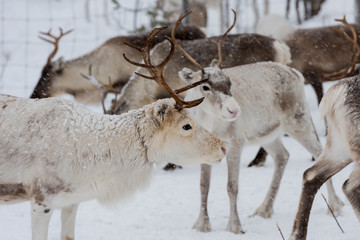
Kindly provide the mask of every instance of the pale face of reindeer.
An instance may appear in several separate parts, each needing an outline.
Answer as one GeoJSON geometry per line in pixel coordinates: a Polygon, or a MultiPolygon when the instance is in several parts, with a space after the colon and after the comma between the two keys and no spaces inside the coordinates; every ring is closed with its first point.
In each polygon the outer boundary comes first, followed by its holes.
{"type": "Polygon", "coordinates": [[[227,121],[234,121],[240,114],[240,107],[236,100],[232,97],[231,90],[231,81],[217,65],[219,61],[213,60],[210,67],[204,69],[205,73],[204,74],[200,71],[195,72],[187,68],[185,68],[181,71],[179,73],[180,78],[188,83],[192,83],[200,80],[205,76],[210,79],[205,83],[189,91],[186,96],[186,99],[191,99],[196,98],[205,97],[202,107],[206,112],[217,118],[227,121]]]}
{"type": "Polygon", "coordinates": [[[154,116],[157,122],[161,124],[160,128],[161,131],[156,132],[152,138],[148,147],[148,157],[151,162],[157,162],[170,161],[176,164],[186,165],[200,163],[214,163],[219,162],[226,154],[225,146],[221,141],[199,125],[194,122],[189,116],[187,110],[179,110],[174,107],[173,101],[161,100],[159,104],[156,103],[154,109],[154,116]]]}

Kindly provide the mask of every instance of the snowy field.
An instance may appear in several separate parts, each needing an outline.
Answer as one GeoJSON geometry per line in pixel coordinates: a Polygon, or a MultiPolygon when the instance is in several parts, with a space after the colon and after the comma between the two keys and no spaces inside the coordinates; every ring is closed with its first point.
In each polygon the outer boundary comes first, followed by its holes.
{"type": "MultiPolygon", "coordinates": [[[[268,189],[273,171],[274,163],[270,157],[263,168],[246,168],[259,148],[255,146],[246,147],[242,153],[239,184],[238,210],[245,235],[236,235],[225,231],[229,213],[229,202],[226,189],[227,171],[225,161],[213,167],[209,199],[209,214],[213,231],[209,233],[199,233],[191,228],[198,216],[200,201],[199,181],[200,177],[200,166],[187,167],[171,172],[165,172],[157,165],[150,187],[138,193],[132,198],[120,203],[116,206],[101,206],[95,200],[80,204],[76,224],[76,239],[103,240],[163,240],[217,240],[222,239],[231,240],[236,239],[253,240],[282,239],[276,225],[278,224],[286,238],[290,235],[301,189],[302,173],[313,164],[309,153],[291,138],[284,137],[283,141],[290,154],[289,160],[274,207],[274,213],[271,219],[264,219],[260,217],[249,217],[261,203],[268,189]]],[[[82,21],[84,12],[76,12],[76,27],[71,19],[75,13],[70,9],[80,9],[84,1],[63,1],[37,0],[33,1],[25,0],[14,1],[0,0],[0,49],[1,53],[0,72],[0,92],[24,97],[29,96],[38,79],[41,69],[51,48],[36,38],[39,30],[46,31],[51,27],[55,28],[60,25],[65,29],[75,28],[74,34],[61,46],[60,54],[67,59],[71,59],[89,51],[109,37],[127,33],[121,31],[117,32],[115,27],[93,19],[91,24],[82,21]],[[40,20],[26,23],[28,27],[22,27],[18,21],[3,20],[21,17],[40,20]],[[34,45],[16,45],[25,39],[34,45]],[[5,53],[10,53],[10,60],[6,62],[5,53]],[[90,36],[91,40],[86,41],[86,36],[90,36]],[[42,18],[53,21],[40,21],[42,18]]],[[[351,165],[334,177],[335,188],[345,205],[342,212],[337,218],[345,232],[341,232],[333,218],[327,212],[327,207],[320,194],[327,196],[326,188],[322,187],[316,196],[309,224],[308,239],[345,240],[355,240],[360,238],[360,230],[359,223],[341,189],[342,184],[347,178],[351,170],[351,165]]],[[[30,203],[21,203],[12,205],[0,205],[0,240],[31,240],[30,203]]],[[[354,18],[353,1],[327,0],[319,16],[303,25],[307,27],[333,24],[332,18],[341,18],[345,13],[350,23],[354,18]]],[[[323,123],[319,117],[315,94],[310,86],[305,86],[305,90],[315,124],[322,142],[325,143],[323,123]]],[[[55,240],[60,238],[60,211],[55,211],[50,223],[49,240],[55,240]]],[[[285,10],[284,1],[271,1],[270,11],[283,15],[285,10]]],[[[214,27],[207,30],[211,33],[217,33],[217,24],[210,25],[214,27]]],[[[93,10],[97,9],[95,1],[91,1],[93,10]]],[[[294,8],[290,19],[295,22],[294,8]]],[[[90,106],[100,112],[100,106],[90,106]]],[[[246,19],[250,25],[251,16],[247,15],[246,19]]],[[[208,21],[216,22],[215,17],[208,21]]],[[[326,89],[331,85],[327,84],[326,89]]]]}

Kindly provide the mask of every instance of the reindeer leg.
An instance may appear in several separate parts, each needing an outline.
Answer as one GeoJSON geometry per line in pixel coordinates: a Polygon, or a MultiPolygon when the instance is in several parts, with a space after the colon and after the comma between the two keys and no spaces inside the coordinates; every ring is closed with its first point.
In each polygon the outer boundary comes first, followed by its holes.
{"type": "Polygon", "coordinates": [[[311,209],[315,195],[318,190],[322,185],[327,180],[346,166],[351,162],[351,160],[341,159],[334,160],[331,153],[327,153],[329,149],[326,148],[323,153],[319,158],[317,162],[310,168],[305,171],[303,175],[303,186],[297,213],[296,215],[290,240],[302,240],[306,239],[308,223],[311,209]]]}
{"type": "Polygon", "coordinates": [[[200,181],[201,199],[200,213],[198,218],[193,227],[195,229],[201,232],[210,232],[211,230],[211,225],[209,219],[207,208],[207,202],[210,184],[211,170],[211,166],[207,164],[202,164],[201,167],[201,177],[200,181]]]}
{"type": "Polygon", "coordinates": [[[304,73],[304,78],[310,83],[314,90],[316,94],[318,101],[318,103],[319,105],[324,94],[323,91],[322,81],[321,80],[318,73],[314,71],[309,71],[304,73]]]}
{"type": "Polygon", "coordinates": [[[32,240],[47,240],[48,234],[48,227],[49,223],[53,210],[52,208],[48,207],[45,203],[37,201],[38,200],[34,199],[31,202],[31,213],[32,235],[32,240]]]}
{"type": "MultiPolygon", "coordinates": [[[[295,123],[287,127],[287,132],[295,139],[306,149],[310,152],[315,159],[317,159],[321,153],[322,147],[317,135],[316,131],[311,118],[308,114],[304,114],[301,118],[299,117],[297,118],[295,123]]],[[[326,186],[328,193],[328,198],[330,207],[334,213],[340,213],[342,208],[344,204],[337,195],[333,186],[331,178],[326,182],[326,186]]],[[[327,212],[330,213],[330,211],[327,212]]]]}
{"type": "Polygon", "coordinates": [[[227,190],[230,202],[230,215],[226,230],[232,232],[236,234],[241,234],[245,232],[242,229],[237,209],[238,182],[239,179],[240,155],[243,145],[244,144],[237,141],[233,140],[229,148],[229,153],[227,154],[228,176],[227,190]]]}
{"type": "Polygon", "coordinates": [[[264,166],[266,160],[267,154],[267,153],[263,147],[261,147],[258,152],[254,159],[248,164],[248,167],[256,166],[257,167],[264,166]]]}
{"type": "Polygon", "coordinates": [[[61,240],[74,240],[75,238],[75,224],[76,216],[78,208],[78,204],[75,204],[68,207],[62,208],[61,215],[62,228],[61,235],[61,240]]]}
{"type": "Polygon", "coordinates": [[[347,179],[343,185],[342,189],[352,206],[356,215],[360,222],[360,180],[359,182],[360,176],[360,163],[357,161],[355,164],[354,168],[349,178],[350,179],[347,179]]]}
{"type": "Polygon", "coordinates": [[[289,157],[289,153],[287,151],[284,147],[279,137],[276,140],[269,144],[264,145],[264,147],[272,157],[275,162],[275,166],[274,173],[272,179],[271,185],[263,202],[258,209],[254,212],[253,216],[256,215],[266,218],[270,218],[273,212],[273,206],[276,195],[278,191],[283,174],[289,157]]]}

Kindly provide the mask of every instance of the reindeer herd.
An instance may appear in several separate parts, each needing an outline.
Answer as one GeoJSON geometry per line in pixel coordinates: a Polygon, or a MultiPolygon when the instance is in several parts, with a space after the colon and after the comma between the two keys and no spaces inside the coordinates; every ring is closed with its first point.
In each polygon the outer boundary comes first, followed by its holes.
{"type": "Polygon", "coordinates": [[[342,187],[359,220],[360,216],[360,104],[360,79],[353,74],[360,55],[358,35],[360,26],[348,24],[345,18],[340,21],[345,25],[312,29],[300,29],[279,40],[257,34],[228,34],[235,24],[236,16],[234,11],[234,23],[223,36],[207,38],[197,27],[180,24],[190,13],[181,15],[173,26],[157,28],[145,35],[117,37],[109,40],[92,52],[74,60],[53,60],[61,38],[70,32],[61,32],[59,36],[43,33],[44,38],[54,46],[30,99],[0,94],[0,203],[31,201],[32,240],[47,240],[49,222],[54,209],[61,209],[61,240],[73,240],[75,235],[75,219],[79,203],[93,198],[105,203],[125,198],[146,186],[149,181],[154,164],[170,162],[177,164],[201,164],[201,196],[200,213],[193,227],[200,232],[212,231],[207,209],[211,167],[225,157],[228,165],[228,178],[227,189],[230,207],[230,215],[226,230],[238,234],[243,233],[237,208],[240,156],[245,145],[252,144],[263,146],[261,159],[265,160],[267,151],[275,161],[275,167],[269,189],[261,205],[254,211],[254,215],[270,218],[289,155],[280,138],[286,133],[297,141],[316,159],[315,164],[303,173],[303,186],[290,240],[306,239],[308,223],[313,200],[319,187],[326,182],[330,208],[339,213],[343,204],[336,194],[330,178],[350,163],[355,162],[353,171],[342,187]],[[310,83],[314,88],[320,103],[320,112],[327,121],[328,132],[326,146],[322,147],[313,124],[305,97],[304,83],[310,83]],[[55,97],[62,94],[70,94],[82,103],[102,102],[105,114],[95,113],[76,102],[55,97]],[[334,84],[323,97],[322,81],[343,79],[334,84]],[[108,108],[104,104],[107,93],[115,93],[115,97],[108,108]]]}

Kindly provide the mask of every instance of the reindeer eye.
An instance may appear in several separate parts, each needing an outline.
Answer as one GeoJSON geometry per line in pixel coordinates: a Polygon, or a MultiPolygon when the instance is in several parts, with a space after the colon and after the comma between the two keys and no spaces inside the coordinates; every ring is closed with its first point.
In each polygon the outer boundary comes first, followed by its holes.
{"type": "Polygon", "coordinates": [[[188,130],[192,129],[192,126],[189,124],[187,124],[182,127],[184,130],[188,130]]]}
{"type": "Polygon", "coordinates": [[[207,86],[204,86],[202,87],[204,91],[209,91],[211,89],[207,86]]]}

